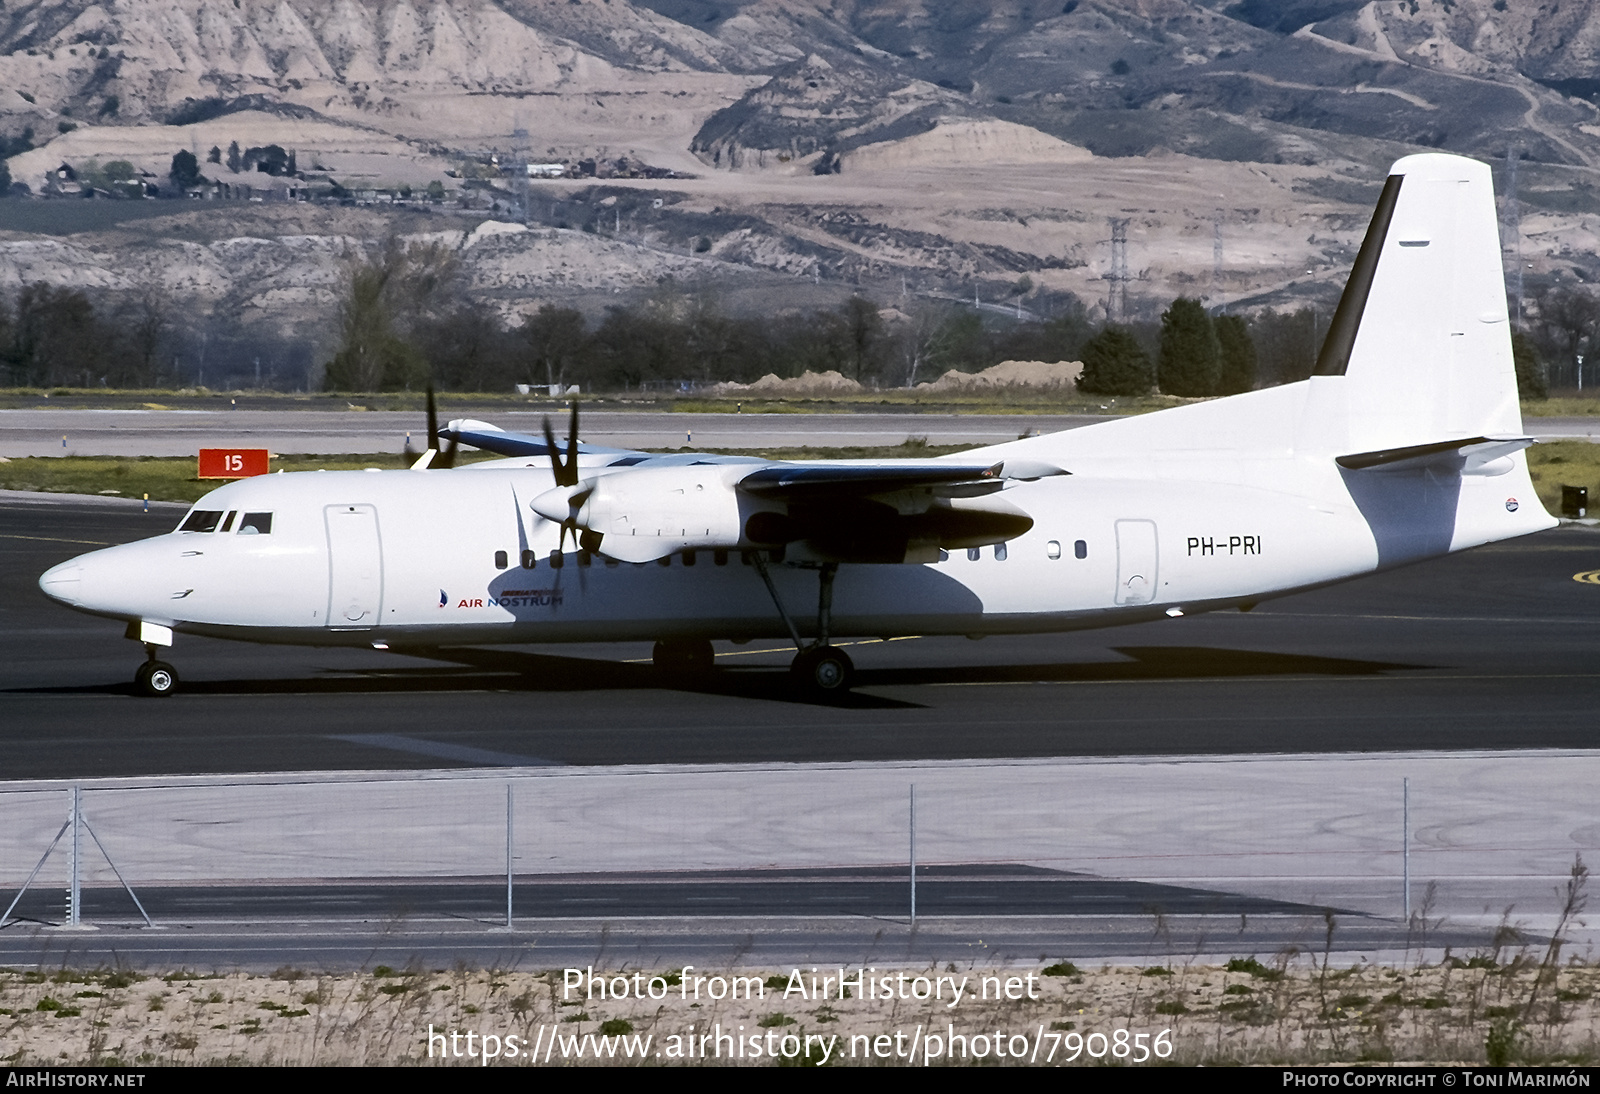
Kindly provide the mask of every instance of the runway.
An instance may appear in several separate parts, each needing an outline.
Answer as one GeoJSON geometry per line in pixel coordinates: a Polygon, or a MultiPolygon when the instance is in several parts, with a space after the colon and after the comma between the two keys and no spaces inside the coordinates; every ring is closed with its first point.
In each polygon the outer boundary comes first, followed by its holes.
{"type": "MultiPolygon", "coordinates": [[[[276,410],[193,411],[0,409],[0,457],[79,455],[138,456],[195,456],[200,447],[225,446],[267,447],[274,453],[397,453],[409,450],[419,454],[426,446],[426,422],[423,414],[332,410],[276,410]]],[[[645,449],[702,448],[713,450],[804,447],[894,446],[915,435],[935,445],[989,445],[1015,439],[1031,431],[1059,431],[1105,419],[1088,415],[1016,414],[919,414],[910,409],[900,412],[826,413],[672,413],[641,411],[585,410],[582,417],[582,440],[602,446],[645,449]]],[[[463,417],[486,420],[509,431],[538,435],[547,416],[563,419],[563,411],[510,411],[499,406],[473,411],[452,408],[440,412],[441,422],[463,417]]]]}
{"type": "MultiPolygon", "coordinates": [[[[194,456],[200,447],[225,446],[265,447],[276,453],[396,453],[410,450],[419,453],[426,447],[426,424],[422,414],[325,409],[155,410],[89,410],[44,408],[0,410],[0,457],[79,455],[144,456],[194,456]]],[[[677,413],[596,409],[582,413],[582,438],[589,443],[622,448],[666,449],[684,447],[718,450],[803,447],[893,446],[919,436],[934,445],[993,445],[1033,432],[1055,432],[1109,419],[1098,415],[917,413],[910,407],[899,411],[872,409],[856,413],[677,413]]],[[[479,418],[508,430],[538,435],[548,411],[515,411],[498,404],[479,409],[448,408],[440,419],[479,418]]],[[[1600,417],[1529,418],[1524,425],[1530,435],[1542,440],[1600,438],[1600,417]]]]}
{"type": "Polygon", "coordinates": [[[115,623],[76,614],[46,600],[35,585],[39,572],[76,553],[170,529],[176,509],[0,501],[1,702],[5,711],[5,776],[35,778],[527,764],[806,762],[913,759],[1594,747],[1600,679],[1600,586],[1575,582],[1572,575],[1600,567],[1600,533],[1567,528],[1264,604],[1251,613],[1219,613],[1108,630],[1051,636],[920,639],[852,645],[862,683],[840,707],[796,701],[783,674],[793,652],[775,642],[718,646],[718,671],[705,685],[664,687],[647,662],[647,644],[462,650],[436,661],[374,651],[263,647],[181,636],[171,658],[183,678],[183,694],[169,704],[133,698],[130,679],[142,655],[115,623]]]}

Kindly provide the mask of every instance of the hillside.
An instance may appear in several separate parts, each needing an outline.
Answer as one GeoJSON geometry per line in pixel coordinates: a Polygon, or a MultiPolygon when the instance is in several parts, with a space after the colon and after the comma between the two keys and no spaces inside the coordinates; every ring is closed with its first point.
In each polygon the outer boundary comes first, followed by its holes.
{"type": "Polygon", "coordinates": [[[156,287],[209,323],[305,339],[307,355],[325,352],[343,262],[390,235],[453,239],[474,292],[508,320],[554,301],[591,313],[650,292],[663,277],[716,292],[739,309],[822,305],[860,291],[879,299],[973,300],[995,310],[1050,312],[1070,292],[1096,307],[1108,297],[1110,218],[1127,220],[1130,308],[1148,313],[1181,292],[1236,306],[1324,304],[1336,295],[1386,164],[1410,151],[1437,148],[1518,165],[1524,253],[1532,278],[1598,278],[1600,131],[1600,0],[1534,5],[1495,0],[1066,0],[1046,5],[1020,0],[363,0],[9,0],[0,11],[0,126],[12,179],[37,195],[61,166],[127,161],[158,190],[177,150],[192,151],[225,202],[137,217],[78,214],[0,211],[0,294],[35,280],[120,299],[156,287]],[[294,151],[299,195],[370,203],[296,211],[238,204],[263,199],[265,176],[227,166],[229,145],[294,151]],[[521,179],[521,162],[561,162],[601,178],[521,179]],[[485,218],[520,229],[464,246],[485,218]],[[405,200],[433,184],[442,201],[405,200]]]}

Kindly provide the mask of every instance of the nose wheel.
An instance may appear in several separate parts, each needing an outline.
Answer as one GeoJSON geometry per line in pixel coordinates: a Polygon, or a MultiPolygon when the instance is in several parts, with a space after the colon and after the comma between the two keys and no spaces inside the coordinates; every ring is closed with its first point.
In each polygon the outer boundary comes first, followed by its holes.
{"type": "Polygon", "coordinates": [[[173,694],[178,685],[178,676],[174,667],[166,662],[152,659],[142,664],[136,673],[134,682],[140,693],[152,697],[164,697],[173,694]]]}

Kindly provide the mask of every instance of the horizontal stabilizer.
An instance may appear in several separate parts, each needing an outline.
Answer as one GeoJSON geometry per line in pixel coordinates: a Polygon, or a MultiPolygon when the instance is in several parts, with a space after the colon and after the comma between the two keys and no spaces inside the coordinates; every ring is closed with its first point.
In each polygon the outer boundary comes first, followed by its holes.
{"type": "Polygon", "coordinates": [[[1466,473],[1492,474],[1491,464],[1524,449],[1535,442],[1532,437],[1485,437],[1481,436],[1353,454],[1337,457],[1336,462],[1342,467],[1352,470],[1400,471],[1432,467],[1466,473]]]}

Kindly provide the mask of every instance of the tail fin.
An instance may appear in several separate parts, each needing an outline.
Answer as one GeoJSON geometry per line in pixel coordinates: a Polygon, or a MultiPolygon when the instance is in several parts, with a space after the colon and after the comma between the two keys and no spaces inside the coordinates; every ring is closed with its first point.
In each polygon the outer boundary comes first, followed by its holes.
{"type": "Polygon", "coordinates": [[[1424,153],[1395,162],[1315,367],[1301,441],[1334,455],[1399,451],[1447,441],[1519,436],[1522,426],[1512,353],[1491,173],[1486,164],[1452,155],[1424,153]]]}

